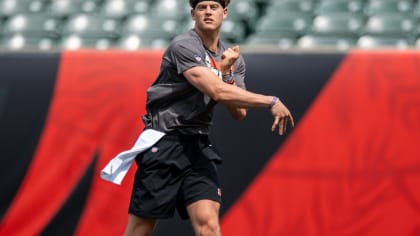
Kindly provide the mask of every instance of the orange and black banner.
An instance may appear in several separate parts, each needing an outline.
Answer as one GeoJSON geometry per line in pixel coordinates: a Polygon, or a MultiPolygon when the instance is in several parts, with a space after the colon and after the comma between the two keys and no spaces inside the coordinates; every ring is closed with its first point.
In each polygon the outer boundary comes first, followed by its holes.
{"type": "MultiPolygon", "coordinates": [[[[355,51],[348,53],[244,53],[247,66],[247,88],[255,92],[277,96],[290,108],[297,125],[283,137],[270,132],[272,117],[267,109],[251,109],[245,121],[233,121],[222,106],[217,107],[211,132],[213,142],[225,159],[219,168],[223,195],[221,214],[222,234],[229,236],[273,236],[286,235],[301,236],[420,235],[420,68],[420,53],[412,51],[355,51]]],[[[127,221],[127,210],[135,166],[131,169],[120,187],[100,179],[99,172],[112,157],[132,146],[143,126],[140,117],[144,114],[146,90],[158,74],[162,51],[120,52],[75,51],[71,52],[36,54],[26,53],[0,53],[0,146],[1,150],[0,193],[0,236],[61,235],[93,236],[122,235],[127,221]]],[[[193,235],[190,223],[176,217],[158,224],[155,235],[193,235]]]]}

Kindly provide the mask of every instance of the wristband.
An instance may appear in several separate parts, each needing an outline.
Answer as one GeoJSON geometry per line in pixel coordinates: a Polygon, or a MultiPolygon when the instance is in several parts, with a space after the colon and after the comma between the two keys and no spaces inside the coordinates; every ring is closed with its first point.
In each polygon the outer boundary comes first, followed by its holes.
{"type": "Polygon", "coordinates": [[[279,99],[278,97],[274,96],[273,96],[272,100],[269,106],[270,109],[274,106],[279,99]]]}

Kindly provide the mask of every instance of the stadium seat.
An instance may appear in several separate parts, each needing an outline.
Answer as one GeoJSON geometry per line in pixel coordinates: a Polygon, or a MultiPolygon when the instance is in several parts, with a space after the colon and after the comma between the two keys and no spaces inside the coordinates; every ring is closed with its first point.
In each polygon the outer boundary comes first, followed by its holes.
{"type": "Polygon", "coordinates": [[[420,37],[420,20],[417,25],[416,32],[417,33],[415,33],[417,37],[420,37]]]}
{"type": "Polygon", "coordinates": [[[256,4],[253,0],[244,0],[240,1],[232,1],[228,7],[228,19],[232,20],[237,21],[239,20],[244,22],[246,24],[247,30],[252,31],[255,29],[255,23],[257,20],[259,16],[258,8],[256,4]]]}
{"type": "Polygon", "coordinates": [[[265,14],[270,14],[277,15],[285,13],[300,13],[313,14],[313,13],[315,6],[314,1],[310,0],[284,0],[280,1],[273,1],[265,8],[267,9],[265,14]]]}
{"type": "Polygon", "coordinates": [[[142,14],[147,13],[150,7],[149,1],[147,0],[106,0],[102,5],[100,10],[100,14],[108,18],[113,18],[120,19],[132,14],[142,14]]]}
{"type": "Polygon", "coordinates": [[[414,16],[418,18],[416,19],[420,19],[420,0],[419,0],[415,6],[414,9],[414,16]]]}
{"type": "Polygon", "coordinates": [[[118,31],[120,23],[118,20],[108,19],[102,16],[94,15],[80,14],[76,14],[78,15],[71,16],[63,25],[61,29],[61,35],[79,35],[84,38],[107,38],[111,39],[119,36],[118,31]]]}
{"type": "Polygon", "coordinates": [[[125,0],[106,0],[102,5],[100,10],[100,14],[108,18],[116,18],[120,19],[127,15],[128,15],[129,9],[125,0]]]}
{"type": "Polygon", "coordinates": [[[291,36],[289,34],[283,35],[279,33],[272,34],[268,33],[262,33],[258,34],[254,34],[247,38],[245,42],[244,41],[244,46],[252,48],[273,47],[284,49],[292,48],[296,44],[297,38],[293,37],[289,37],[291,36]]]}
{"type": "Polygon", "coordinates": [[[80,35],[76,35],[75,34],[71,35],[67,35],[61,38],[58,44],[59,48],[65,50],[75,50],[87,48],[88,49],[106,50],[111,48],[114,43],[114,40],[109,38],[93,37],[84,37],[80,35]]]}
{"type": "Polygon", "coordinates": [[[272,1],[276,1],[274,0],[253,0],[258,4],[265,5],[270,4],[272,1]]]}
{"type": "Polygon", "coordinates": [[[312,17],[311,17],[304,13],[284,13],[282,14],[274,15],[268,14],[264,16],[257,22],[256,29],[256,33],[280,33],[283,35],[286,33],[290,34],[290,37],[295,37],[304,33],[305,33],[312,22],[312,17]]]}
{"type": "Polygon", "coordinates": [[[84,13],[89,14],[93,12],[95,12],[98,7],[98,2],[97,2],[93,0],[52,0],[46,7],[46,12],[50,15],[54,17],[61,18],[66,18],[75,15],[84,13]]]}
{"type": "Polygon", "coordinates": [[[335,36],[333,35],[340,36],[357,36],[359,35],[364,24],[364,18],[361,14],[343,13],[332,13],[328,14],[324,14],[318,15],[314,18],[310,31],[314,34],[323,35],[328,36],[326,35],[335,36]]]}
{"type": "Polygon", "coordinates": [[[148,38],[146,37],[144,38],[136,34],[128,34],[123,36],[116,42],[115,47],[120,49],[125,50],[131,51],[136,50],[143,48],[161,49],[165,48],[169,45],[169,41],[165,39],[159,38],[148,38]]]}
{"type": "Polygon", "coordinates": [[[254,19],[259,16],[258,15],[258,7],[255,2],[256,1],[250,0],[244,0],[240,1],[231,1],[228,7],[228,11],[229,15],[235,17],[235,19],[254,19]]]}
{"type": "Polygon", "coordinates": [[[318,3],[318,4],[315,11],[317,15],[321,14],[342,13],[361,13],[363,9],[363,1],[361,0],[323,0],[318,3]]]}
{"type": "Polygon", "coordinates": [[[369,0],[366,4],[364,9],[365,13],[366,14],[370,16],[373,15],[395,13],[407,13],[413,10],[413,4],[411,0],[369,0]]]}
{"type": "Polygon", "coordinates": [[[416,24],[416,20],[413,16],[405,14],[384,14],[382,15],[378,15],[372,16],[368,18],[364,29],[364,33],[372,35],[403,36],[408,36],[412,35],[415,29],[416,24]]]}
{"type": "Polygon", "coordinates": [[[17,14],[37,13],[42,11],[44,7],[44,2],[40,0],[0,0],[0,19],[2,19],[10,17],[17,14]]]}
{"type": "Polygon", "coordinates": [[[148,14],[147,15],[141,14],[136,14],[128,17],[128,19],[124,22],[121,30],[121,34],[137,34],[143,37],[154,38],[162,38],[170,40],[172,38],[177,34],[180,27],[179,21],[171,19],[160,18],[156,18],[148,14]]]}
{"type": "Polygon", "coordinates": [[[193,28],[195,23],[193,20],[189,20],[185,21],[177,31],[177,34],[182,34],[180,33],[186,32],[193,28]]]}
{"type": "Polygon", "coordinates": [[[317,49],[321,48],[326,49],[347,50],[355,46],[358,38],[352,37],[329,36],[312,35],[308,34],[310,35],[305,35],[298,39],[297,44],[298,48],[305,49],[317,49]]]}
{"type": "Polygon", "coordinates": [[[190,10],[191,8],[188,1],[182,0],[159,0],[161,1],[157,1],[151,6],[150,10],[149,15],[153,16],[156,18],[169,19],[181,21],[186,19],[190,17],[190,10]]]}
{"type": "Polygon", "coordinates": [[[357,42],[357,46],[364,49],[386,48],[406,49],[413,46],[414,42],[408,38],[395,36],[393,37],[388,37],[372,35],[367,35],[360,37],[357,42]]]}
{"type": "Polygon", "coordinates": [[[73,14],[79,13],[81,10],[79,6],[80,2],[79,3],[75,1],[69,0],[57,0],[50,2],[50,4],[46,6],[46,12],[50,15],[57,18],[63,18],[73,14]]]}
{"type": "Polygon", "coordinates": [[[143,14],[147,13],[150,9],[152,5],[150,2],[150,0],[125,0],[127,4],[127,6],[129,10],[129,14],[143,14]]]}
{"type": "Polygon", "coordinates": [[[51,38],[43,37],[26,37],[20,34],[14,34],[16,35],[12,35],[1,37],[0,40],[0,48],[13,51],[24,50],[40,50],[44,51],[51,50],[55,48],[55,39],[51,38]]]}
{"type": "Polygon", "coordinates": [[[243,22],[229,19],[226,19],[222,25],[221,32],[221,37],[232,43],[242,43],[246,36],[246,28],[243,22]]]}
{"type": "Polygon", "coordinates": [[[4,24],[3,30],[0,32],[4,35],[11,35],[20,34],[27,37],[49,37],[53,38],[58,37],[58,32],[60,21],[54,18],[49,17],[45,15],[37,14],[18,14],[10,17],[4,24]]]}

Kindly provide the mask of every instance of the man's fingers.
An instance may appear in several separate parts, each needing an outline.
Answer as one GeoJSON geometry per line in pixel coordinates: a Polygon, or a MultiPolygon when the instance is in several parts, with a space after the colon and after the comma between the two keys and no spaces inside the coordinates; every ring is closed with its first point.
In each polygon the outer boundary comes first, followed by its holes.
{"type": "Polygon", "coordinates": [[[275,117],[274,122],[273,122],[271,130],[274,131],[275,131],[275,130],[279,123],[279,118],[277,117],[275,117]]]}
{"type": "Polygon", "coordinates": [[[278,131],[279,135],[281,135],[285,134],[287,130],[287,126],[290,124],[293,129],[294,125],[294,120],[290,112],[284,107],[283,111],[282,109],[277,115],[275,111],[271,111],[273,112],[274,120],[272,127],[272,131],[273,131],[277,128],[279,129],[278,131]]]}
{"type": "Polygon", "coordinates": [[[294,127],[294,120],[291,114],[290,113],[288,117],[291,125],[291,127],[294,127]]]}
{"type": "Polygon", "coordinates": [[[282,135],[283,135],[284,131],[284,118],[281,118],[279,122],[279,134],[282,135]]]}
{"type": "Polygon", "coordinates": [[[285,134],[287,130],[288,118],[289,117],[285,117],[284,119],[283,134],[285,134]]]}
{"type": "Polygon", "coordinates": [[[293,127],[294,127],[294,123],[293,119],[291,115],[287,115],[289,116],[281,117],[283,118],[276,117],[274,123],[273,121],[272,130],[273,132],[277,127],[279,135],[282,135],[286,133],[288,124],[289,124],[293,127]]]}
{"type": "Polygon", "coordinates": [[[237,45],[233,47],[232,46],[232,50],[237,53],[241,52],[240,51],[240,47],[241,46],[237,45]]]}
{"type": "Polygon", "coordinates": [[[223,66],[225,67],[232,66],[232,65],[239,57],[240,56],[239,51],[239,46],[235,46],[232,48],[228,48],[222,53],[221,57],[223,66]]]}
{"type": "Polygon", "coordinates": [[[279,135],[283,135],[284,133],[284,119],[285,118],[281,119],[279,127],[279,135]]]}

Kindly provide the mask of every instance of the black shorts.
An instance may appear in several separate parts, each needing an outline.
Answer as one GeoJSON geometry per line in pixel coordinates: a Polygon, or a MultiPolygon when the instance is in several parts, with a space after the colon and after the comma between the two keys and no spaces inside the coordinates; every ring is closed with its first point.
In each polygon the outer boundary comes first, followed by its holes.
{"type": "Polygon", "coordinates": [[[221,161],[220,157],[210,144],[208,137],[203,135],[185,136],[174,136],[166,135],[161,140],[148,150],[140,154],[136,158],[136,162],[138,166],[133,187],[129,209],[129,213],[144,218],[162,219],[173,217],[176,208],[182,219],[188,219],[188,215],[185,207],[196,201],[206,199],[221,202],[221,189],[220,191],[216,166],[215,164],[221,161]]]}

